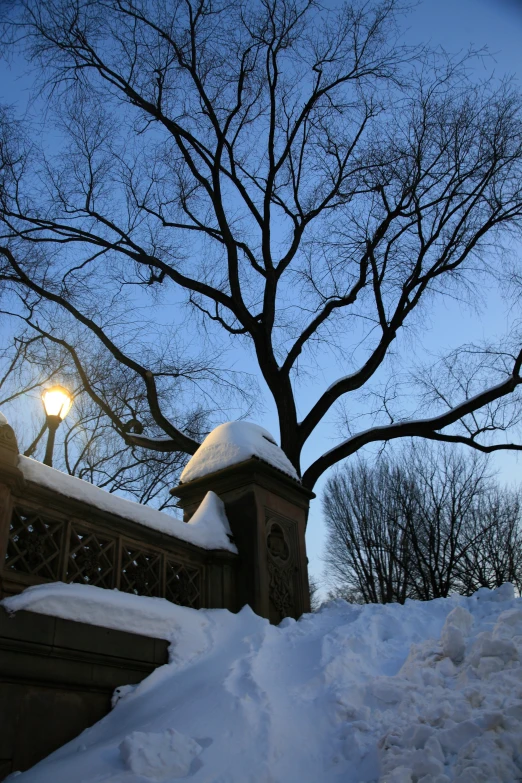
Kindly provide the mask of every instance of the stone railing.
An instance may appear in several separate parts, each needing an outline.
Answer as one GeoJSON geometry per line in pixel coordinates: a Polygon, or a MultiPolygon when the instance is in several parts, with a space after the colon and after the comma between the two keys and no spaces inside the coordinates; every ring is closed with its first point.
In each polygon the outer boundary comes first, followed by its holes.
{"type": "MultiPolygon", "coordinates": [[[[31,585],[57,581],[82,583],[147,596],[163,597],[178,604],[195,608],[212,607],[237,608],[235,581],[238,556],[231,551],[206,549],[154,528],[125,517],[125,510],[132,505],[110,495],[112,503],[118,513],[98,507],[87,499],[68,496],[52,487],[52,469],[38,464],[39,471],[47,480],[46,485],[24,475],[24,462],[27,458],[19,457],[14,433],[8,424],[0,427],[0,593],[2,597],[16,593],[31,585]]],[[[72,482],[72,494],[77,493],[78,480],[61,474],[60,483],[68,491],[67,481],[72,482]]],[[[152,512],[165,520],[163,527],[169,523],[169,515],[152,512]]],[[[103,491],[89,487],[91,494],[109,495],[103,491]]],[[[185,525],[177,520],[172,520],[173,525],[185,525]]]]}

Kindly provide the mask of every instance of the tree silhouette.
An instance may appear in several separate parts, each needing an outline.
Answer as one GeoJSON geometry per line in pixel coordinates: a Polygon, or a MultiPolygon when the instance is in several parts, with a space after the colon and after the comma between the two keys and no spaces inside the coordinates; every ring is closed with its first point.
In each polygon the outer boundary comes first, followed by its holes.
{"type": "Polygon", "coordinates": [[[37,70],[47,126],[29,127],[5,110],[0,119],[0,275],[7,293],[3,311],[16,314],[41,336],[64,347],[84,388],[127,444],[163,451],[195,452],[199,441],[188,433],[166,393],[172,379],[185,381],[186,394],[208,401],[224,392],[249,404],[245,380],[226,358],[231,345],[250,350],[278,412],[281,446],[309,488],[330,467],[370,443],[408,437],[463,443],[483,451],[521,446],[495,434],[518,424],[521,344],[517,330],[500,345],[466,346],[441,363],[426,367],[422,377],[425,411],[413,405],[411,387],[400,406],[391,407],[388,381],[398,377],[392,350],[401,332],[439,296],[460,296],[474,284],[487,296],[489,275],[504,272],[492,250],[519,230],[522,211],[521,99],[509,82],[479,81],[471,69],[474,53],[458,59],[401,43],[402,6],[394,0],[325,8],[308,0],[103,0],[22,0],[5,13],[3,45],[21,48],[37,70]],[[94,345],[142,388],[153,427],[141,433],[131,432],[100,377],[90,378],[88,355],[94,345]],[[302,448],[340,403],[348,413],[347,431],[330,450],[302,466],[302,448]],[[297,392],[305,371],[319,373],[327,351],[334,351],[340,374],[300,415],[297,392]],[[353,401],[362,390],[379,399],[371,425],[358,430],[353,401]],[[160,304],[162,317],[146,320],[147,308],[160,304]],[[212,357],[197,353],[204,342],[212,357]]]}

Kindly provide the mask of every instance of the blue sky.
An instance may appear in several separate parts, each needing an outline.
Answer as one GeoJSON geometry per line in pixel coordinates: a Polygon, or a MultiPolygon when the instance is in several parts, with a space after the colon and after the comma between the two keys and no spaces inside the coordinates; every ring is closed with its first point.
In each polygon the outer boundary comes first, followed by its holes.
{"type": "MultiPolygon", "coordinates": [[[[411,42],[425,41],[454,53],[472,46],[479,47],[487,46],[492,58],[477,70],[479,74],[493,71],[499,77],[509,74],[514,76],[522,88],[522,0],[424,0],[411,14],[406,39],[411,42]]],[[[454,301],[440,302],[432,313],[422,338],[423,345],[431,351],[441,351],[469,340],[480,341],[487,337],[505,333],[507,325],[505,306],[498,295],[493,294],[488,299],[488,306],[479,316],[454,301]]],[[[307,536],[307,545],[311,570],[319,576],[322,570],[321,554],[324,541],[324,528],[319,500],[312,505],[307,536]]],[[[493,465],[499,472],[499,478],[509,483],[520,482],[521,459],[515,453],[504,452],[494,457],[493,465]]],[[[333,442],[312,443],[310,449],[319,451],[318,446],[330,448],[333,442]]],[[[319,498],[327,477],[323,477],[315,488],[319,498]]]]}
{"type": "MultiPolygon", "coordinates": [[[[451,52],[465,51],[470,45],[488,48],[491,58],[477,68],[479,74],[485,74],[493,70],[497,76],[513,75],[522,83],[522,0],[424,0],[409,16],[406,40],[411,43],[422,41],[441,46],[451,52]]],[[[424,347],[432,351],[443,351],[467,340],[477,341],[506,331],[505,305],[494,292],[487,308],[479,315],[453,301],[439,303],[423,327],[423,333],[419,337],[424,347]]],[[[11,68],[0,61],[0,101],[16,105],[21,109],[25,105],[31,80],[20,72],[16,64],[11,68]]],[[[324,538],[324,528],[321,517],[320,503],[317,499],[311,511],[307,541],[311,569],[318,577],[322,569],[321,554],[324,538]]],[[[323,377],[317,376],[317,385],[311,381],[300,399],[305,407],[316,398],[325,382],[330,383],[336,375],[344,374],[342,369],[329,364],[323,377]]],[[[495,458],[495,464],[503,480],[510,482],[519,480],[520,464],[515,455],[505,453],[495,458]]],[[[335,428],[329,426],[308,445],[306,464],[315,456],[334,445],[336,435],[335,428]]],[[[259,417],[259,422],[276,434],[278,429],[273,411],[268,406],[265,414],[259,417]]],[[[324,479],[316,486],[316,492],[321,495],[324,479]]]]}

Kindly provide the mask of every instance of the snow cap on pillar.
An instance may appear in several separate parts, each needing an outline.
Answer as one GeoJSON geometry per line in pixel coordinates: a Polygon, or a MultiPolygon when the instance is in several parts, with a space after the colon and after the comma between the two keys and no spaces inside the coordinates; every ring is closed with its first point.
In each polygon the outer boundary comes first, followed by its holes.
{"type": "Polygon", "coordinates": [[[244,421],[236,421],[222,424],[215,428],[206,438],[185,467],[180,478],[180,483],[186,483],[201,477],[245,461],[253,457],[264,461],[298,481],[299,478],[294,468],[282,450],[276,443],[273,437],[268,431],[256,424],[244,421]]]}

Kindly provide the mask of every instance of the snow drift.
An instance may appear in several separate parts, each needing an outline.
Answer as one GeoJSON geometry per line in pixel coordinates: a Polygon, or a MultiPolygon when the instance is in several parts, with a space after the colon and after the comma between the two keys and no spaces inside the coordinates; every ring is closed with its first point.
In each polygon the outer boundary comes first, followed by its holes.
{"type": "MultiPolygon", "coordinates": [[[[456,596],[424,603],[409,601],[404,605],[350,605],[341,600],[332,602],[315,614],[274,627],[245,608],[236,616],[224,610],[189,610],[155,599],[155,617],[170,627],[158,631],[172,640],[171,663],[157,670],[138,686],[119,689],[112,714],[15,780],[19,783],[141,783],[187,779],[194,783],[431,783],[510,783],[522,779],[522,604],[508,584],[495,591],[481,590],[470,598],[456,596]]],[[[76,596],[68,601],[80,620],[93,594],[74,585],[76,596]]],[[[151,599],[131,597],[137,612],[148,612],[151,599]]],[[[20,608],[21,596],[5,601],[7,609],[20,608]]],[[[24,606],[29,609],[36,590],[25,592],[24,606]]],[[[45,608],[45,596],[41,591],[39,612],[45,608]]]]}

